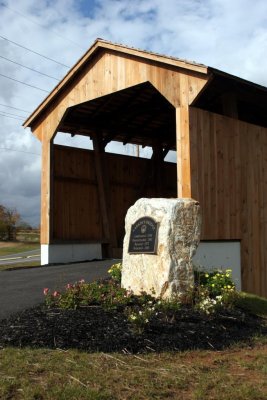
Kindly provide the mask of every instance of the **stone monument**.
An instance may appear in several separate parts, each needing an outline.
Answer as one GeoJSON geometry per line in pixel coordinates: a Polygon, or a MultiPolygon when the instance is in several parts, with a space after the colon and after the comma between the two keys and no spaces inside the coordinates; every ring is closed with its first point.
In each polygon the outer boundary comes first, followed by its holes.
{"type": "Polygon", "coordinates": [[[195,253],[200,240],[201,220],[199,203],[192,199],[180,198],[176,199],[154,198],[140,198],[127,212],[125,223],[126,234],[124,239],[123,250],[122,287],[132,290],[134,294],[139,294],[143,291],[152,294],[156,297],[169,298],[176,294],[183,299],[194,282],[192,258],[195,253]]]}

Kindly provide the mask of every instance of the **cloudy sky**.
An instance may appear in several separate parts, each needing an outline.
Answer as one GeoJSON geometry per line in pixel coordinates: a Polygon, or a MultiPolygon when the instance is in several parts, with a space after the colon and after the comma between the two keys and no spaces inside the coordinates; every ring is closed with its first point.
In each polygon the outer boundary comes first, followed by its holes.
{"type": "MultiPolygon", "coordinates": [[[[21,125],[23,121],[38,105],[69,69],[91,45],[97,37],[135,47],[199,62],[225,71],[260,84],[267,86],[267,0],[73,0],[0,0],[0,204],[17,209],[25,220],[34,225],[39,225],[40,193],[40,160],[41,146],[28,129],[24,130],[21,125]]],[[[57,142],[69,144],[68,137],[57,137],[57,142]]]]}

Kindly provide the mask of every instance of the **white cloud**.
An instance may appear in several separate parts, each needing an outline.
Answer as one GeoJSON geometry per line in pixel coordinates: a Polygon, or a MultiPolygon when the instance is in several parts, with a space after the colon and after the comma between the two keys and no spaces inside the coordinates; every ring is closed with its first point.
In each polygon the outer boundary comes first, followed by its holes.
{"type": "MultiPolygon", "coordinates": [[[[67,65],[72,66],[97,37],[165,54],[200,62],[267,86],[267,22],[267,0],[185,0],[53,0],[6,0],[5,4],[8,8],[0,5],[0,35],[67,65]]],[[[16,207],[26,220],[38,224],[39,212],[40,168],[40,157],[33,154],[0,150],[0,203],[16,207]]],[[[0,103],[31,111],[45,98],[45,92],[12,81],[0,76],[0,103]]],[[[40,143],[26,130],[21,127],[22,121],[6,117],[0,116],[0,148],[9,148],[41,154],[40,143]]],[[[31,53],[0,38],[0,55],[6,57],[57,78],[62,78],[68,70],[64,67],[31,53]]],[[[0,58],[0,73],[49,91],[55,86],[56,81],[27,70],[0,58]]],[[[26,117],[27,113],[0,106],[0,114],[4,111],[26,117]]]]}

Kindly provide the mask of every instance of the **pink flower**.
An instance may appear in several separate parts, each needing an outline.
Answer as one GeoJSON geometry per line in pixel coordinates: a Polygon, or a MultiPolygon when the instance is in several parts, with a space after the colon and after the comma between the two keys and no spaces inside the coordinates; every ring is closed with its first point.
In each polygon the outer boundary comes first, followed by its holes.
{"type": "Polygon", "coordinates": [[[72,289],[73,287],[73,285],[71,284],[67,284],[66,288],[68,289],[72,289]]]}
{"type": "Polygon", "coordinates": [[[48,288],[44,288],[43,290],[43,294],[46,296],[48,294],[49,290],[48,288]]]}
{"type": "Polygon", "coordinates": [[[85,283],[85,281],[86,280],[82,279],[78,282],[82,284],[83,283],[85,283]]]}
{"type": "Polygon", "coordinates": [[[60,295],[61,294],[57,291],[54,291],[53,296],[54,297],[56,297],[60,295]]]}

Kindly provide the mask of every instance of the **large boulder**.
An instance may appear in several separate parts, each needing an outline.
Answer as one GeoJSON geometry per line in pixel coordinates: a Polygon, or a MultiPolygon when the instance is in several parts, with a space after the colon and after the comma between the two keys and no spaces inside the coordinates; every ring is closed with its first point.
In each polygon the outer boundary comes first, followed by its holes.
{"type": "Polygon", "coordinates": [[[180,198],[176,199],[154,198],[141,198],[129,209],[126,216],[125,225],[126,234],[124,239],[123,252],[122,285],[124,288],[132,290],[136,295],[145,292],[152,294],[157,297],[169,298],[177,294],[182,300],[186,296],[188,292],[192,287],[194,280],[192,258],[195,253],[200,240],[201,220],[199,203],[192,199],[180,198]],[[138,241],[142,241],[146,234],[141,218],[147,218],[148,224],[155,222],[157,227],[157,231],[155,236],[151,234],[151,240],[155,240],[155,254],[151,254],[147,253],[149,247],[139,246],[138,241]],[[137,229],[141,222],[141,230],[135,238],[131,237],[131,245],[129,248],[131,232],[137,229]],[[132,243],[134,239],[137,243],[132,243]]]}

